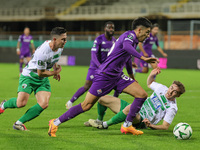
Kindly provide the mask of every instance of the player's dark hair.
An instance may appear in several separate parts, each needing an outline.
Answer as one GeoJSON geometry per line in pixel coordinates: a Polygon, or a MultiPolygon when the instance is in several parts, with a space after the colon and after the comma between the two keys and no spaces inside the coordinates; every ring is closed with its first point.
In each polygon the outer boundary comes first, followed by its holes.
{"type": "Polygon", "coordinates": [[[151,29],[155,28],[153,27],[158,27],[159,29],[159,24],[155,23],[156,24],[153,24],[151,29]]]}
{"type": "Polygon", "coordinates": [[[180,90],[180,94],[183,94],[185,92],[185,88],[183,84],[179,81],[173,81],[173,84],[176,84],[180,90]]]}
{"type": "Polygon", "coordinates": [[[113,24],[113,25],[115,24],[111,21],[107,21],[104,25],[105,28],[108,24],[113,24]]]}
{"type": "Polygon", "coordinates": [[[52,36],[56,35],[60,35],[67,32],[65,28],[61,27],[56,27],[54,28],[53,28],[50,34],[52,36]]]}
{"type": "Polygon", "coordinates": [[[139,26],[143,26],[147,28],[151,27],[149,28],[153,27],[152,26],[151,22],[146,18],[144,17],[138,17],[140,18],[135,18],[137,19],[133,20],[132,25],[132,30],[134,30],[139,26]]]}

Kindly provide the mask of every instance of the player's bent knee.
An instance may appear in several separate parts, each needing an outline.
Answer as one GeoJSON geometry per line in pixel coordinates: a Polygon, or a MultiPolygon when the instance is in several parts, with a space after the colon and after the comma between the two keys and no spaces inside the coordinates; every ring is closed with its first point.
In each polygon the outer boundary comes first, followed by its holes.
{"type": "Polygon", "coordinates": [[[87,105],[81,104],[83,111],[87,111],[91,109],[93,105],[91,104],[85,104],[87,105]]]}

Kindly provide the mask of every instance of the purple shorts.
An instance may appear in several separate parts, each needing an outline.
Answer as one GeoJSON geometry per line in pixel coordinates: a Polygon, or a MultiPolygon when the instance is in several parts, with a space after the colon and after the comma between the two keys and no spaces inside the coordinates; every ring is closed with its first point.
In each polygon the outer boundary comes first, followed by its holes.
{"type": "Polygon", "coordinates": [[[95,79],[94,77],[93,83],[89,90],[90,93],[98,97],[104,96],[105,95],[111,92],[112,90],[113,89],[119,93],[120,93],[128,86],[134,82],[136,81],[127,76],[123,73],[122,73],[118,76],[110,76],[106,74],[101,73],[99,74],[95,74],[95,79]]]}
{"type": "Polygon", "coordinates": [[[96,69],[92,68],[89,68],[88,71],[87,75],[86,80],[93,81],[95,73],[96,73],[96,69]]]}
{"type": "Polygon", "coordinates": [[[20,57],[19,55],[20,59],[23,59],[27,57],[31,57],[31,52],[29,51],[27,52],[20,52],[20,57]]]}

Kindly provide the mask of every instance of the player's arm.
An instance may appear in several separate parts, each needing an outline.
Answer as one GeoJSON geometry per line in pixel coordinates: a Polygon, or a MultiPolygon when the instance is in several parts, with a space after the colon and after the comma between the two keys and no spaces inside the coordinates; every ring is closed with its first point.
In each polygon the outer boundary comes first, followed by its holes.
{"type": "Polygon", "coordinates": [[[17,47],[16,51],[17,55],[20,55],[20,43],[22,42],[18,41],[17,43],[17,47]]]}
{"type": "Polygon", "coordinates": [[[32,53],[36,52],[35,51],[35,48],[33,39],[29,42],[31,43],[32,53]]]}
{"type": "Polygon", "coordinates": [[[60,65],[58,65],[57,70],[51,71],[45,69],[39,70],[41,69],[37,69],[38,76],[41,77],[47,77],[54,76],[60,73],[62,69],[60,65]]]}
{"type": "Polygon", "coordinates": [[[100,42],[99,44],[98,40],[97,38],[94,42],[93,46],[91,50],[91,58],[94,63],[99,67],[101,65],[98,59],[98,55],[97,57],[98,53],[98,52],[100,48],[100,42]]]}
{"type": "Polygon", "coordinates": [[[158,45],[157,50],[165,57],[169,56],[164,52],[160,46],[159,47],[158,45]]]}
{"type": "Polygon", "coordinates": [[[133,42],[130,38],[129,40],[124,41],[123,45],[123,49],[127,51],[127,52],[133,56],[145,61],[145,62],[150,63],[159,62],[157,58],[149,57],[147,58],[143,56],[139,53],[137,51],[132,45],[133,42]]]}
{"type": "Polygon", "coordinates": [[[132,68],[132,62],[131,58],[127,61],[126,66],[127,73],[129,74],[129,77],[135,80],[132,68]]]}
{"type": "MultiPolygon", "coordinates": [[[[54,75],[53,78],[59,81],[60,81],[61,77],[59,72],[58,74],[54,75]]],[[[53,70],[55,71],[60,68],[59,67],[56,62],[53,67],[53,70]]]]}
{"type": "Polygon", "coordinates": [[[147,86],[150,88],[151,83],[156,80],[155,79],[154,77],[161,72],[160,68],[158,67],[154,69],[153,69],[149,75],[147,79],[147,86]]]}
{"type": "Polygon", "coordinates": [[[151,124],[149,120],[146,118],[141,122],[144,122],[146,126],[152,129],[159,130],[168,130],[168,129],[170,125],[169,123],[163,120],[163,124],[161,125],[157,125],[151,124]]]}
{"type": "Polygon", "coordinates": [[[145,57],[148,57],[148,55],[145,51],[143,47],[143,43],[141,42],[139,42],[138,46],[140,50],[141,50],[145,57]]]}

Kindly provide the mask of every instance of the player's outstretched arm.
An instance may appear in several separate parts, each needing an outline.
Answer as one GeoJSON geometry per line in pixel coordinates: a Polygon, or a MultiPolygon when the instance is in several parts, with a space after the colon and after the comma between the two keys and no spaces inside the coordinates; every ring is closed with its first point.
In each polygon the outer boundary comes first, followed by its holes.
{"type": "Polygon", "coordinates": [[[163,120],[163,124],[161,125],[157,125],[151,124],[149,120],[146,118],[141,122],[144,122],[146,126],[152,128],[150,129],[161,130],[168,130],[168,129],[170,125],[170,124],[163,120]]]}
{"type": "Polygon", "coordinates": [[[157,49],[163,56],[163,57],[167,57],[168,56],[167,53],[166,53],[161,49],[162,48],[158,46],[157,49]]]}
{"type": "Polygon", "coordinates": [[[155,76],[161,72],[160,68],[158,66],[157,68],[153,69],[149,75],[147,79],[147,85],[150,89],[150,86],[153,81],[155,81],[155,76]]]}

